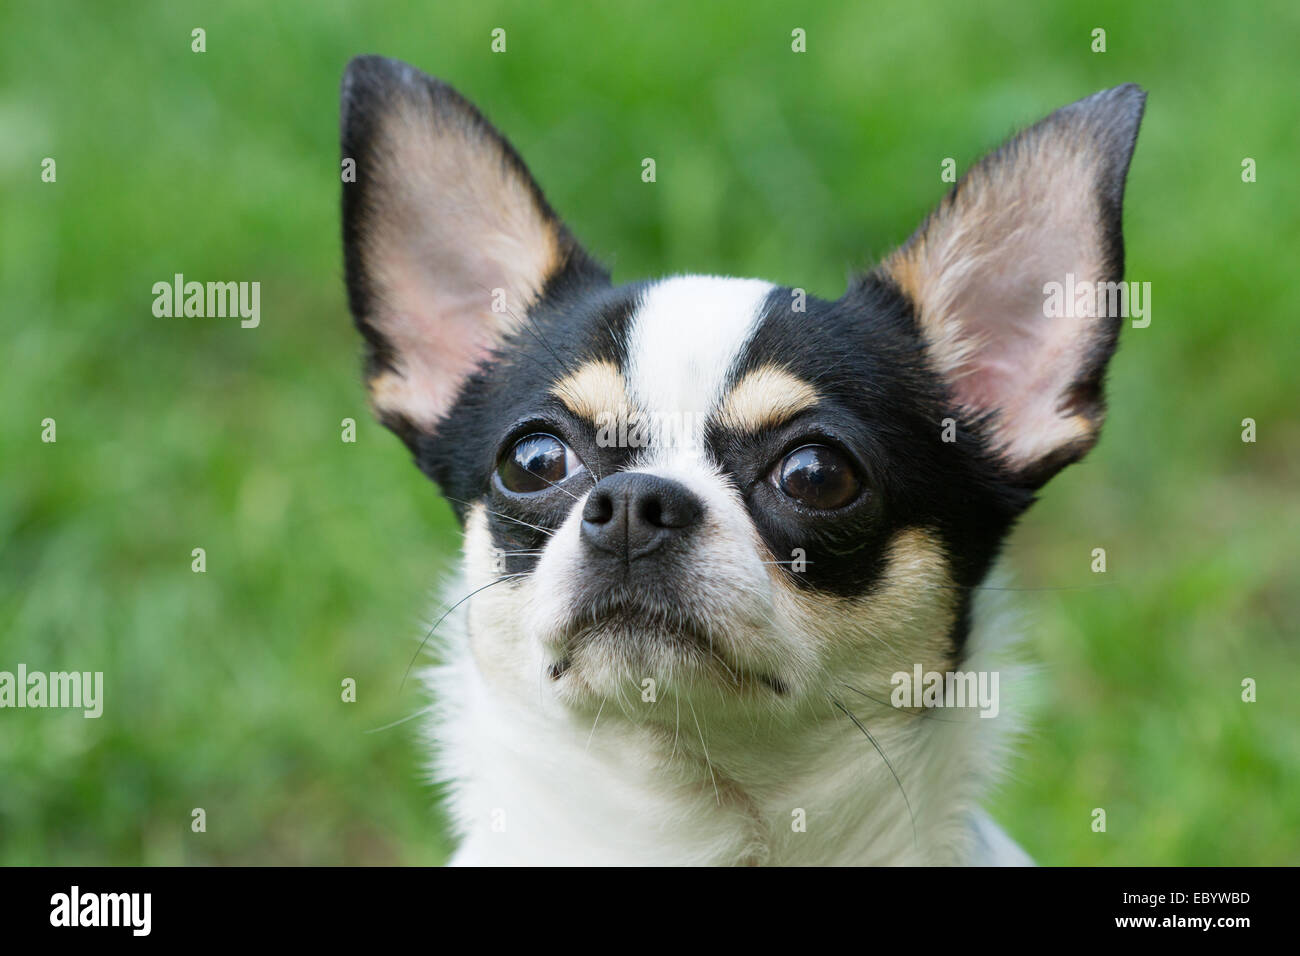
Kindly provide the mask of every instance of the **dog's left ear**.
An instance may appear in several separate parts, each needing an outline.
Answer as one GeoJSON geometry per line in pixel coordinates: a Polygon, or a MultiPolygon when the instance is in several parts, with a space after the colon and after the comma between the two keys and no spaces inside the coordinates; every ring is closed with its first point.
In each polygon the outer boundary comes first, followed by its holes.
{"type": "Polygon", "coordinates": [[[969,424],[979,423],[1012,480],[1036,488],[1064,466],[1082,457],[1095,442],[1104,416],[1103,374],[1116,345],[1122,317],[1108,314],[1103,294],[1099,316],[1048,314],[1049,291],[1087,288],[1084,283],[1119,282],[1124,266],[1121,214],[1125,181],[1145,102],[1145,93],[1131,84],[1107,90],[1058,110],[974,166],[905,245],[885,261],[877,272],[907,295],[916,312],[930,358],[969,424]]]}
{"type": "Polygon", "coordinates": [[[353,58],[343,76],[341,104],[344,251],[349,300],[356,324],[368,343],[366,375],[372,405],[379,419],[413,447],[419,435],[433,435],[454,404],[464,383],[478,369],[493,360],[502,341],[520,328],[530,306],[561,278],[579,273],[591,281],[608,282],[608,275],[588,257],[549,206],[518,154],[469,101],[448,85],[404,63],[375,55],[353,58]]]}

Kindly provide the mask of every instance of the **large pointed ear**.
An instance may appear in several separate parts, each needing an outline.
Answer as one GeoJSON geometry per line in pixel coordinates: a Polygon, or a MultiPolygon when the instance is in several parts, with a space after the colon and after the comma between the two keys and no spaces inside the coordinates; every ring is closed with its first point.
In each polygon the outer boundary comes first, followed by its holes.
{"type": "Polygon", "coordinates": [[[432,434],[454,403],[462,385],[477,368],[491,360],[495,348],[524,322],[529,307],[560,277],[576,270],[602,282],[609,277],[586,256],[549,206],[517,153],[473,106],[448,85],[396,60],[364,55],[349,62],[341,91],[342,204],[346,275],[351,311],[369,347],[365,372],[372,405],[379,418],[411,444],[419,433],[432,434]]]}
{"type": "Polygon", "coordinates": [[[930,358],[969,423],[979,423],[1012,478],[1036,488],[1062,467],[1081,458],[1095,442],[1104,416],[1103,375],[1116,345],[1121,320],[1114,302],[1128,300],[1099,295],[1101,309],[1088,309],[1082,290],[1122,279],[1124,264],[1121,215],[1125,181],[1145,102],[1145,93],[1132,84],[1110,89],[1060,109],[976,164],[903,247],[884,262],[879,271],[906,295],[915,309],[930,358]],[[1078,303],[1061,301],[1072,290],[1080,290],[1078,303]]]}

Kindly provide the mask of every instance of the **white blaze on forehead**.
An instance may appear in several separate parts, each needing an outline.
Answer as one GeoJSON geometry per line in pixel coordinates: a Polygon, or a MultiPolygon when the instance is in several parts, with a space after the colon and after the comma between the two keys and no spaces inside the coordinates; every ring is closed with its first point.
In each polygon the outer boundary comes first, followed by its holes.
{"type": "Polygon", "coordinates": [[[704,420],[721,403],[723,387],[732,368],[755,331],[772,284],[761,280],[695,276],[666,279],[644,290],[627,335],[627,387],[636,409],[649,417],[654,445],[667,438],[665,428],[681,429],[675,440],[700,445],[704,420]]]}

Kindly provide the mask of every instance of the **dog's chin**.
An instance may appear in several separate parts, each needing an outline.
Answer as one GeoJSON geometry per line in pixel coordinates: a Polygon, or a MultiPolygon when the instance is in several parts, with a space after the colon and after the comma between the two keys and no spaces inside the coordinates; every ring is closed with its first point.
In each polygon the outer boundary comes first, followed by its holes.
{"type": "Polygon", "coordinates": [[[757,696],[769,698],[786,694],[786,685],[772,666],[757,665],[738,656],[728,632],[719,626],[681,615],[660,615],[649,611],[626,608],[583,619],[577,617],[554,631],[546,643],[553,651],[547,675],[560,699],[577,707],[608,699],[641,700],[649,705],[666,696],[688,697],[703,694],[741,700],[757,696]]]}

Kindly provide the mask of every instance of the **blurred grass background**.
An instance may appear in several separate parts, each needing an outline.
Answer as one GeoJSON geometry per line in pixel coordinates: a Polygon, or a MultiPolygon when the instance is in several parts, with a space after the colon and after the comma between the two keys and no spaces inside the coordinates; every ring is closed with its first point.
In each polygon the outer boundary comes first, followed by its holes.
{"type": "Polygon", "coordinates": [[[343,290],[338,232],[337,82],[350,55],[373,51],[405,59],[459,86],[511,137],[575,232],[624,279],[684,270],[760,276],[838,297],[846,275],[901,242],[942,192],[940,160],[967,165],[1017,126],[1102,87],[1136,80],[1151,94],[1126,203],[1129,278],[1153,283],[1152,326],[1126,332],[1111,375],[1111,417],[1098,450],[1052,483],[1008,551],[1021,593],[1029,656],[1041,669],[1036,727],[991,810],[1043,864],[1300,863],[1300,689],[1297,468],[1295,256],[1300,235],[1295,4],[1275,1],[1232,8],[1102,2],[1082,11],[1039,4],[835,3],[795,11],[756,2],[591,5],[290,2],[86,4],[55,1],[0,11],[0,355],[0,668],[104,670],[107,706],[100,721],[63,711],[0,711],[0,863],[439,863],[449,850],[410,724],[367,735],[423,705],[414,684],[398,689],[439,573],[454,561],[458,539],[447,507],[365,409],[343,290]],[[262,327],[244,331],[235,320],[154,318],[151,285],[180,271],[189,279],[261,281],[262,327]],[[1094,546],[1108,551],[1105,588],[1088,569],[1094,546]],[[1240,702],[1243,677],[1259,681],[1259,703],[1240,702]],[[358,703],[340,702],[342,677],[358,680],[358,703]],[[492,28],[507,29],[508,53],[489,52],[492,28]],[[640,182],[642,157],[656,157],[658,183],[640,182]],[[342,418],[358,420],[357,444],[340,442],[342,418]],[[1258,443],[1240,442],[1242,418],[1258,421],[1258,443]],[[1108,833],[1090,831],[1092,808],[1108,810],[1108,833]],[[807,30],[807,54],[790,52],[792,28],[807,30]],[[207,549],[207,573],[190,572],[192,548],[207,549]],[[206,808],[207,833],[190,833],[193,807],[206,808]],[[1258,183],[1241,182],[1242,158],[1258,161],[1258,183]],[[39,180],[45,156],[57,159],[57,184],[39,180]],[[1090,52],[1092,28],[1107,29],[1107,52],[1090,52]],[[57,444],[39,441],[45,417],[57,419],[57,444]],[[192,28],[206,29],[207,53],[190,52],[192,28]]]}

